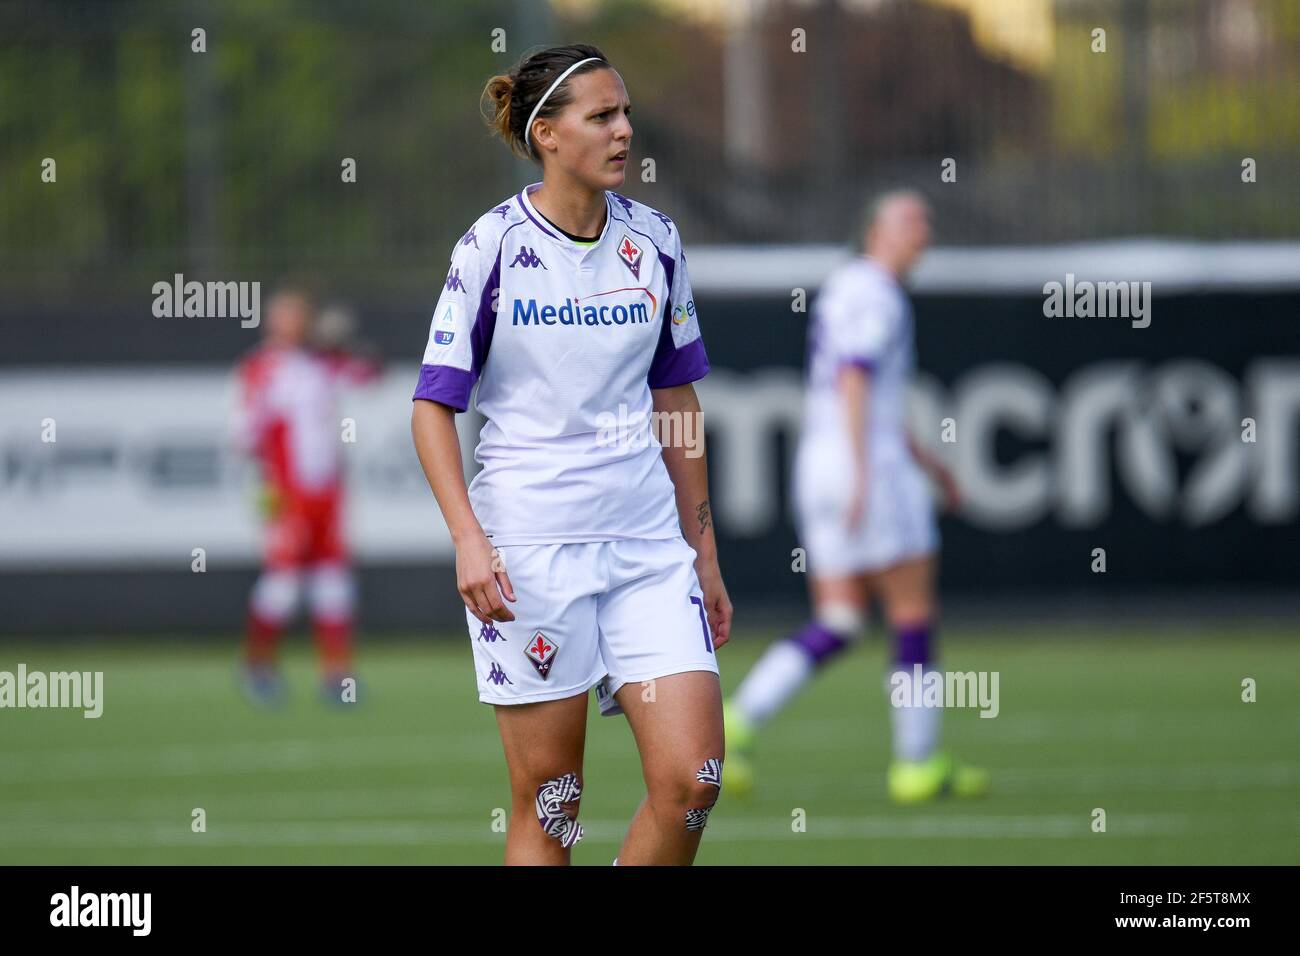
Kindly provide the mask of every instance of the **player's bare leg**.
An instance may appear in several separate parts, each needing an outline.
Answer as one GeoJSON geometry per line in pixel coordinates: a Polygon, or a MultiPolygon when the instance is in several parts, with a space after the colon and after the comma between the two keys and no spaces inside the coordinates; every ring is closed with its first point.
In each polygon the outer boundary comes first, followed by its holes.
{"type": "Polygon", "coordinates": [[[933,619],[935,612],[935,560],[932,554],[905,561],[872,575],[863,576],[869,587],[881,599],[886,619],[890,626],[896,629],[919,623],[927,623],[933,619]]]}
{"type": "Polygon", "coordinates": [[[656,678],[650,695],[640,681],[626,684],[614,695],[630,723],[639,750],[647,792],[634,817],[618,855],[619,865],[689,865],[694,861],[710,810],[720,793],[720,772],[725,754],[720,684],[717,675],[703,670],[656,678]]]}
{"type": "Polygon", "coordinates": [[[726,731],[731,757],[724,769],[724,783],[735,794],[743,797],[753,789],[755,773],[751,758],[758,731],[772,718],[821,670],[861,637],[865,626],[868,593],[863,576],[825,575],[810,577],[809,590],[813,613],[804,627],[784,640],[773,643],[745,677],[725,707],[726,731]]]}
{"type": "Polygon", "coordinates": [[[581,832],[575,829],[581,792],[588,695],[584,693],[570,698],[529,704],[495,706],[495,710],[509,772],[512,800],[507,834],[505,863],[509,865],[569,865],[572,844],[581,832]],[[549,808],[544,818],[538,807],[549,808]]]}

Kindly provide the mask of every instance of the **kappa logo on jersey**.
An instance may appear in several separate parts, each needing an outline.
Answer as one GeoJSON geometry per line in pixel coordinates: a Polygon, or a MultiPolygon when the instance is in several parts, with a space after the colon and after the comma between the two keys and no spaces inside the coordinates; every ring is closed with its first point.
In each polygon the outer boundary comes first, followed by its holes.
{"type": "Polygon", "coordinates": [[[532,248],[521,245],[519,250],[514,260],[510,265],[510,269],[516,266],[522,266],[526,268],[533,268],[540,266],[547,271],[549,270],[535,252],[532,248]]]}
{"type": "Polygon", "coordinates": [[[488,682],[499,686],[504,683],[513,685],[513,681],[510,680],[498,663],[493,662],[487,677],[488,682]]]}
{"type": "Polygon", "coordinates": [[[471,227],[465,237],[463,237],[461,244],[464,245],[468,245],[472,242],[475,248],[479,250],[475,229],[476,231],[476,225],[471,227]]]}
{"type": "Polygon", "coordinates": [[[511,208],[509,204],[504,204],[493,209],[493,212],[502,216],[503,220],[508,219],[508,214],[511,208]]]}
{"type": "Polygon", "coordinates": [[[643,254],[642,249],[632,241],[629,236],[625,233],[619,246],[618,251],[619,258],[629,267],[635,277],[639,279],[639,271],[643,254]]]}
{"type": "Polygon", "coordinates": [[[482,624],[478,639],[489,643],[493,643],[499,639],[506,643],[506,639],[496,627],[490,622],[482,624]]]}
{"type": "Polygon", "coordinates": [[[543,680],[548,676],[558,650],[558,645],[538,630],[533,637],[525,652],[531,662],[543,680]]]}
{"type": "Polygon", "coordinates": [[[449,291],[456,291],[465,292],[466,288],[463,283],[460,277],[458,268],[452,268],[449,272],[445,284],[445,288],[449,291]]]}
{"type": "Polygon", "coordinates": [[[631,201],[617,193],[611,193],[615,200],[624,206],[625,210],[630,213],[633,205],[631,201]]]}
{"type": "Polygon", "coordinates": [[[447,345],[451,344],[454,338],[454,333],[450,331],[437,330],[434,337],[435,344],[442,345],[447,345]]]}

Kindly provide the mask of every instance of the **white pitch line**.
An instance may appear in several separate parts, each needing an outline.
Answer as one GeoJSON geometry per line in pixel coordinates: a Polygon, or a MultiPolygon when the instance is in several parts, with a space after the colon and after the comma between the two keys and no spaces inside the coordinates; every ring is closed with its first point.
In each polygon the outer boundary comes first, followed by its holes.
{"type": "MultiPolygon", "coordinates": [[[[1221,763],[1186,765],[1117,765],[1083,768],[990,768],[990,799],[1013,794],[1178,792],[1226,792],[1268,789],[1300,789],[1300,766],[1290,762],[1266,763],[1221,763]]],[[[872,791],[884,792],[885,774],[881,771],[809,779],[802,776],[796,784],[779,777],[773,778],[782,791],[794,795],[872,791]]],[[[761,783],[765,776],[761,761],[757,767],[761,783]]]]}
{"type": "MultiPolygon", "coordinates": [[[[153,796],[141,799],[124,796],[120,802],[107,797],[45,800],[0,801],[0,817],[10,821],[19,819],[53,824],[56,817],[71,818],[84,822],[105,811],[157,819],[181,813],[187,816],[194,807],[202,807],[210,816],[315,818],[359,814],[372,815],[383,811],[432,812],[463,809],[474,801],[483,802],[483,791],[475,788],[429,786],[380,789],[319,790],[314,788],[259,792],[220,792],[203,795],[193,789],[167,797],[153,796]]],[[[503,785],[503,800],[508,802],[509,794],[503,785]]]]}
{"type": "MultiPolygon", "coordinates": [[[[300,771],[330,767],[353,768],[364,766],[435,766],[447,760],[504,767],[500,740],[495,732],[459,732],[451,737],[432,732],[420,735],[225,742],[214,744],[196,743],[72,750],[52,749],[45,753],[15,752],[0,755],[0,778],[42,781],[104,779],[133,779],[141,776],[180,777],[210,773],[235,774],[300,771]]],[[[610,757],[627,751],[632,745],[608,740],[601,743],[588,742],[586,756],[610,757]]]]}
{"type": "MultiPolygon", "coordinates": [[[[0,825],[0,847],[187,847],[199,855],[208,846],[272,847],[279,846],[403,846],[411,848],[474,844],[504,844],[504,834],[492,831],[489,818],[481,822],[385,821],[243,823],[214,825],[205,833],[191,833],[186,822],[168,825],[121,822],[39,827],[0,825]]],[[[739,820],[711,819],[708,829],[709,843],[807,840],[1098,839],[1090,828],[1090,816],[1081,815],[904,817],[879,815],[858,817],[809,815],[806,832],[792,832],[790,818],[739,820]]],[[[1108,838],[1180,835],[1191,831],[1193,818],[1186,814],[1116,816],[1112,817],[1108,838]]],[[[592,842],[615,843],[622,839],[629,820],[583,820],[583,827],[592,842]]],[[[1204,818],[1197,817],[1197,832],[1204,833],[1204,818]]]]}
{"type": "MultiPolygon", "coordinates": [[[[1000,745],[1048,740],[1094,741],[1099,738],[1151,736],[1160,738],[1173,737],[1182,740],[1193,734],[1199,740],[1234,740],[1254,729],[1253,714],[1190,710],[1184,714],[1130,712],[1083,714],[1063,711],[1059,713],[1035,712],[1011,713],[1005,707],[997,718],[975,720],[971,726],[962,725],[965,732],[977,731],[982,737],[1000,745]]],[[[846,749],[858,746],[853,730],[864,736],[882,731],[883,725],[873,721],[886,718],[886,708],[882,705],[877,714],[869,716],[860,723],[850,718],[807,718],[775,721],[763,737],[764,741],[788,742],[802,749],[846,749]]],[[[1300,735],[1300,716],[1289,714],[1270,722],[1270,730],[1287,729],[1300,735]]],[[[970,708],[953,711],[958,716],[970,708]]]]}
{"type": "Polygon", "coordinates": [[[54,751],[38,754],[11,754],[0,756],[0,775],[25,781],[132,778],[144,775],[165,776],[189,776],[215,772],[224,774],[287,771],[333,767],[354,768],[360,766],[433,765],[440,760],[449,758],[465,762],[500,763],[500,742],[494,737],[478,743],[463,733],[450,740],[433,735],[408,736],[228,742],[216,744],[170,744],[159,748],[139,747],[96,750],[54,751]]]}

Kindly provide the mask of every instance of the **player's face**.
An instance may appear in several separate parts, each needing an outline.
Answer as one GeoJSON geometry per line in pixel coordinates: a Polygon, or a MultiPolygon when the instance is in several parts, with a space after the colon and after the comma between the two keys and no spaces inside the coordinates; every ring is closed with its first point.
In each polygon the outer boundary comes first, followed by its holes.
{"type": "Polygon", "coordinates": [[[900,196],[885,205],[868,236],[868,246],[879,250],[893,263],[893,267],[904,273],[912,266],[928,246],[931,234],[928,207],[922,200],[909,196],[900,196]]]}
{"type": "Polygon", "coordinates": [[[569,79],[569,88],[573,99],[559,114],[548,121],[552,126],[556,151],[550,156],[567,174],[596,190],[617,189],[623,185],[633,129],[630,120],[631,107],[622,79],[614,69],[600,69],[569,79]]]}
{"type": "Polygon", "coordinates": [[[931,232],[928,207],[918,200],[908,199],[903,202],[900,212],[900,240],[911,261],[917,259],[929,244],[931,232]]]}
{"type": "Polygon", "coordinates": [[[299,346],[306,340],[310,324],[311,316],[309,304],[299,295],[287,292],[275,296],[269,304],[267,314],[267,327],[269,338],[278,345],[287,346],[299,346]]]}

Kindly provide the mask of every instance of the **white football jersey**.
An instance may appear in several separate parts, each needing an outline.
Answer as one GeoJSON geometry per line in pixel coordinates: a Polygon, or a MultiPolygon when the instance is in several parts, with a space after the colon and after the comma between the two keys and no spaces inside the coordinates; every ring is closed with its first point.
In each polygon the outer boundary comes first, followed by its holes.
{"type": "Polygon", "coordinates": [[[476,405],[486,419],[474,457],[483,465],[468,489],[476,516],[494,544],[537,544],[673,537],[680,534],[673,487],[651,429],[652,390],[697,381],[709,371],[678,231],[668,216],[612,192],[606,192],[607,218],[599,239],[589,246],[569,239],[536,211],[527,195],[542,186],[536,182],[481,216],[454,248],[450,269],[435,311],[414,399],[434,400],[463,412],[477,383],[476,405]]]}
{"type": "Polygon", "coordinates": [[[808,380],[801,440],[812,445],[828,445],[828,459],[843,457],[829,452],[848,442],[836,382],[840,367],[847,363],[865,368],[871,372],[868,396],[867,447],[870,462],[891,462],[911,457],[906,444],[905,418],[906,394],[915,366],[913,315],[906,294],[894,276],[868,256],[858,256],[831,273],[812,305],[808,345],[808,380]]]}

